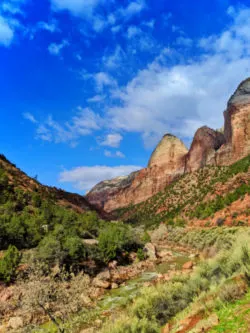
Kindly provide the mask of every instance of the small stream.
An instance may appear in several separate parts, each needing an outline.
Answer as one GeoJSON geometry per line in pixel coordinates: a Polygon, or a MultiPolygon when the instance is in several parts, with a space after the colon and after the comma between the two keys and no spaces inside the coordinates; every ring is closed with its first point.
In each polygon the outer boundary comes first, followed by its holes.
{"type": "MultiPolygon", "coordinates": [[[[171,257],[166,261],[155,265],[153,270],[146,271],[141,273],[138,277],[127,281],[117,289],[110,290],[106,292],[102,299],[98,301],[96,306],[93,311],[97,314],[97,318],[100,318],[100,315],[105,312],[114,312],[121,307],[126,305],[129,301],[133,299],[139,294],[141,289],[145,283],[157,279],[159,274],[166,274],[170,271],[177,270],[181,270],[184,263],[194,259],[190,259],[189,253],[178,252],[167,249],[168,251],[172,253],[172,257],[171,257]]],[[[89,327],[86,321],[86,312],[84,311],[83,313],[76,315],[81,323],[80,327],[85,328],[89,327]]],[[[49,322],[41,326],[46,330],[42,332],[48,332],[52,333],[57,332],[52,322],[49,322]]],[[[32,331],[35,332],[40,332],[42,331],[32,331]]]]}
{"type": "Polygon", "coordinates": [[[167,262],[160,263],[155,265],[155,271],[147,271],[143,272],[140,276],[134,279],[128,280],[124,286],[121,286],[117,289],[111,290],[104,295],[103,299],[98,302],[98,308],[105,310],[109,310],[111,311],[120,306],[126,305],[130,299],[134,299],[140,292],[140,289],[144,286],[145,282],[149,282],[155,280],[159,274],[165,274],[169,272],[169,270],[180,270],[185,262],[190,261],[189,255],[181,253],[171,251],[174,256],[167,262]]]}

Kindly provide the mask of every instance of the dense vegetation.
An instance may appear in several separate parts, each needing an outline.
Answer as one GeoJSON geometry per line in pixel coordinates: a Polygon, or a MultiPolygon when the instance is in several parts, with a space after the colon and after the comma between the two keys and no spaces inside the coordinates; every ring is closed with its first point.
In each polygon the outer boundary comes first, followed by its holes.
{"type": "Polygon", "coordinates": [[[184,225],[185,221],[189,221],[195,218],[204,219],[212,216],[218,211],[224,208],[245,195],[250,193],[249,177],[246,176],[250,166],[250,155],[245,158],[228,167],[211,167],[207,166],[191,174],[186,174],[167,187],[164,191],[157,194],[143,203],[134,206],[132,205],[116,211],[116,217],[125,219],[128,222],[135,225],[142,224],[148,227],[152,227],[165,220],[167,224],[184,225]],[[228,184],[236,177],[239,176],[235,181],[234,186],[228,185],[229,189],[228,192],[216,195],[217,188],[221,185],[228,184]],[[208,200],[207,196],[212,196],[213,194],[214,198],[208,200]],[[246,180],[241,179],[241,175],[245,176],[246,180]]]}
{"type": "MultiPolygon", "coordinates": [[[[9,276],[1,272],[8,270],[5,267],[9,251],[15,247],[15,249],[21,251],[29,249],[35,249],[35,256],[34,260],[39,261],[49,268],[55,265],[69,269],[77,267],[79,263],[88,258],[93,259],[100,263],[106,263],[115,258],[123,251],[128,251],[134,248],[136,251],[143,243],[139,236],[134,233],[130,227],[120,222],[112,223],[108,223],[100,219],[95,211],[90,211],[83,213],[78,213],[72,210],[58,205],[54,197],[49,194],[41,194],[35,191],[24,191],[13,184],[9,182],[7,174],[3,168],[0,168],[0,250],[5,250],[9,249],[4,258],[0,263],[0,278],[6,282],[10,282],[14,276],[14,272],[8,272],[9,276]],[[99,239],[99,245],[93,246],[88,246],[84,244],[83,239],[88,238],[99,239]]],[[[16,264],[14,264],[12,269],[16,268],[16,264]]]]}
{"type": "MultiPolygon", "coordinates": [[[[191,276],[178,275],[171,281],[142,289],[141,294],[129,304],[115,323],[107,321],[102,331],[112,333],[150,333],[159,332],[161,327],[170,320],[178,322],[178,316],[195,306],[200,308],[209,300],[213,300],[211,308],[222,316],[222,306],[244,296],[250,277],[250,251],[249,247],[250,235],[248,228],[225,228],[223,218],[217,220],[217,227],[202,229],[185,229],[185,224],[195,218],[204,219],[212,216],[217,212],[239,199],[243,199],[250,191],[248,173],[250,162],[250,156],[229,167],[207,167],[192,174],[186,175],[169,186],[166,190],[143,203],[117,212],[118,216],[126,217],[127,223],[116,221],[109,222],[102,220],[96,212],[73,210],[71,205],[60,205],[54,192],[40,187],[36,180],[26,187],[18,182],[15,169],[11,175],[0,162],[0,281],[8,285],[15,282],[17,290],[17,299],[7,305],[0,303],[0,314],[7,313],[15,307],[24,308],[37,313],[42,310],[46,318],[60,318],[56,326],[71,330],[71,314],[80,312],[85,306],[86,291],[94,291],[92,278],[113,260],[128,264],[130,251],[136,252],[137,261],[145,260],[144,244],[150,241],[149,234],[144,230],[153,228],[160,222],[165,222],[164,228],[168,230],[167,242],[195,248],[205,256],[213,259],[203,261],[191,276]],[[220,193],[217,188],[224,184],[229,190],[220,193]],[[240,280],[245,288],[235,282],[235,278],[240,280]],[[94,263],[94,272],[89,268],[94,263]],[[66,318],[67,324],[61,323],[66,318]]],[[[95,318],[94,311],[89,314],[95,318]]]]}

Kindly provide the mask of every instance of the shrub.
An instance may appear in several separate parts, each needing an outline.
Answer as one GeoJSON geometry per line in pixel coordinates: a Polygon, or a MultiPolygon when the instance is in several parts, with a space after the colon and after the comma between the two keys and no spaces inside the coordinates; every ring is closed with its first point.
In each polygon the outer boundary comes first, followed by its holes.
{"type": "Polygon", "coordinates": [[[218,218],[216,222],[216,225],[219,226],[219,227],[224,225],[225,219],[223,218],[218,218]]]}
{"type": "Polygon", "coordinates": [[[10,245],[4,256],[0,261],[0,280],[4,281],[5,283],[9,283],[13,281],[15,277],[16,271],[17,268],[20,262],[21,257],[19,253],[19,252],[15,246],[10,245]]]}
{"type": "Polygon", "coordinates": [[[245,293],[246,291],[246,287],[239,283],[231,282],[226,284],[221,288],[221,289],[218,296],[221,301],[225,303],[226,302],[232,302],[236,300],[241,298],[245,293]]]}
{"type": "Polygon", "coordinates": [[[106,263],[113,259],[115,259],[118,253],[132,249],[135,243],[132,231],[129,227],[122,224],[118,224],[112,223],[101,232],[98,238],[99,242],[99,247],[102,257],[103,261],[106,263]]]}
{"type": "Polygon", "coordinates": [[[146,232],[145,231],[142,237],[142,240],[144,244],[151,242],[151,239],[148,233],[146,232]]]}
{"type": "Polygon", "coordinates": [[[137,251],[137,258],[140,262],[141,261],[145,260],[146,257],[144,252],[143,249],[139,248],[137,251]]]}

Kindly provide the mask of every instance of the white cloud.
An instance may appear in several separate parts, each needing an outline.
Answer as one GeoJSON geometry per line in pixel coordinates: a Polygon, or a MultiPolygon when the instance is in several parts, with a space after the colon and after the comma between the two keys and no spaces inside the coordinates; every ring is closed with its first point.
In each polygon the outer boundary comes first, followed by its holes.
{"type": "Polygon", "coordinates": [[[122,130],[141,133],[146,144],[155,142],[163,133],[170,132],[183,137],[191,137],[198,126],[206,125],[219,129],[223,123],[223,113],[228,99],[241,81],[250,75],[250,9],[245,8],[233,14],[233,22],[229,28],[217,35],[203,39],[198,43],[202,47],[201,56],[192,61],[188,58],[186,63],[169,66],[169,60],[176,56],[176,51],[165,49],[160,54],[146,69],[140,71],[126,86],[116,90],[115,97],[119,99],[119,105],[110,107],[106,116],[111,127],[116,131],[122,130]]]}
{"type": "Polygon", "coordinates": [[[126,37],[130,42],[129,46],[132,50],[132,53],[137,53],[137,50],[145,51],[150,52],[148,51],[155,53],[156,51],[159,47],[157,43],[153,37],[148,33],[147,33],[140,28],[136,26],[132,25],[133,26],[129,26],[127,30],[126,37]]]}
{"type": "Polygon", "coordinates": [[[106,97],[105,95],[97,95],[93,96],[94,97],[88,99],[87,101],[90,103],[98,103],[104,101],[106,97]]]}
{"type": "Polygon", "coordinates": [[[58,27],[58,22],[55,20],[51,20],[53,21],[46,22],[42,21],[38,22],[37,27],[37,29],[41,30],[45,30],[50,32],[53,33],[61,30],[58,27]]]}
{"type": "Polygon", "coordinates": [[[111,31],[115,34],[119,32],[121,30],[122,26],[120,25],[115,25],[117,26],[113,26],[111,29],[111,31]]]}
{"type": "Polygon", "coordinates": [[[103,91],[105,87],[113,88],[117,86],[117,82],[116,81],[112,76],[105,72],[89,73],[85,70],[82,70],[80,74],[81,74],[82,79],[87,80],[93,80],[95,84],[95,87],[96,89],[99,93],[103,91]]]}
{"type": "Polygon", "coordinates": [[[27,120],[28,120],[33,123],[35,123],[33,124],[37,123],[37,121],[34,116],[35,115],[30,114],[32,113],[26,112],[24,114],[23,112],[23,117],[27,120]]]}
{"type": "Polygon", "coordinates": [[[10,25],[6,19],[4,17],[0,16],[0,46],[1,44],[6,47],[10,46],[13,40],[14,36],[14,30],[10,25]]]}
{"type": "Polygon", "coordinates": [[[115,155],[120,158],[125,158],[125,154],[124,154],[120,151],[116,151],[115,155]]]}
{"type": "Polygon", "coordinates": [[[145,1],[141,0],[136,0],[138,1],[131,1],[128,5],[128,6],[119,10],[120,14],[126,19],[128,19],[135,15],[139,14],[142,10],[143,11],[146,7],[145,1]]]}
{"type": "Polygon", "coordinates": [[[94,31],[98,33],[102,32],[107,25],[108,23],[105,18],[104,18],[100,16],[96,16],[92,18],[92,27],[94,31]]]}
{"type": "Polygon", "coordinates": [[[118,151],[114,152],[114,153],[108,150],[105,150],[104,153],[105,156],[111,158],[125,158],[125,155],[120,151],[118,151]]]}
{"type": "Polygon", "coordinates": [[[50,129],[49,130],[46,126],[42,125],[39,125],[36,132],[37,134],[37,138],[38,138],[44,141],[51,142],[52,140],[52,135],[50,129]]]}
{"type": "Polygon", "coordinates": [[[67,40],[63,40],[61,43],[52,43],[48,46],[48,50],[51,54],[56,56],[60,55],[62,50],[69,45],[69,42],[67,40]]]}
{"type": "Polygon", "coordinates": [[[89,190],[95,185],[101,181],[115,178],[121,176],[125,176],[137,170],[141,169],[141,166],[127,165],[113,166],[115,167],[105,166],[101,166],[97,165],[92,167],[88,166],[77,167],[71,170],[66,170],[60,173],[59,180],[62,183],[70,183],[76,188],[84,191],[89,190]]]}
{"type": "Polygon", "coordinates": [[[115,133],[113,134],[108,134],[103,141],[100,142],[100,145],[105,146],[107,146],[115,148],[119,147],[121,142],[123,139],[123,138],[119,133],[115,133]]]}
{"type": "Polygon", "coordinates": [[[85,16],[91,16],[96,8],[103,0],[51,0],[52,6],[52,8],[56,11],[67,10],[73,14],[73,15],[78,16],[84,17],[85,16]]]}
{"type": "MultiPolygon", "coordinates": [[[[48,141],[56,143],[66,143],[73,147],[77,145],[79,138],[83,136],[90,135],[95,131],[100,130],[103,125],[103,121],[100,116],[92,111],[91,109],[78,107],[76,115],[72,117],[69,121],[62,124],[54,120],[52,116],[50,116],[43,122],[39,123],[34,119],[37,126],[36,133],[36,138],[44,141],[48,141]]],[[[32,115],[26,115],[26,119],[32,121],[32,115]]]]}
{"type": "Polygon", "coordinates": [[[189,47],[191,47],[193,44],[193,40],[187,37],[180,36],[180,38],[179,36],[176,40],[176,44],[180,46],[189,47]]]}
{"type": "Polygon", "coordinates": [[[9,47],[13,42],[18,32],[26,33],[27,29],[22,25],[20,20],[20,16],[25,16],[25,14],[22,8],[26,3],[26,0],[7,0],[9,1],[4,1],[0,3],[0,45],[2,45],[6,47],[9,47]]]}
{"type": "Polygon", "coordinates": [[[130,26],[129,28],[128,26],[127,34],[127,38],[130,39],[134,37],[142,34],[142,30],[136,26],[130,26]]]}
{"type": "Polygon", "coordinates": [[[147,27],[151,29],[153,29],[155,26],[155,20],[153,19],[149,21],[144,21],[142,24],[147,27]]]}
{"type": "Polygon", "coordinates": [[[105,67],[106,67],[111,70],[114,69],[115,69],[120,66],[122,62],[125,57],[125,53],[123,50],[120,45],[117,45],[113,53],[112,54],[103,56],[102,60],[105,67]]]}
{"type": "Polygon", "coordinates": [[[97,90],[100,91],[101,91],[107,86],[112,87],[116,86],[117,83],[115,79],[107,73],[103,72],[98,72],[93,75],[93,77],[95,81],[97,90]]]}
{"type": "Polygon", "coordinates": [[[17,14],[24,15],[24,13],[21,9],[20,6],[21,2],[17,1],[12,1],[8,2],[6,1],[0,6],[2,7],[2,11],[6,13],[15,14],[13,15],[17,14]]]}

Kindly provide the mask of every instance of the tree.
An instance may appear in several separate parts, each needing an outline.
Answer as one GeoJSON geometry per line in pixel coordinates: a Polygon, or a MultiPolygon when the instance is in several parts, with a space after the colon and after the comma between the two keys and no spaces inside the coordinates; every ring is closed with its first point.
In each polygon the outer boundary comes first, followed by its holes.
{"type": "Polygon", "coordinates": [[[0,280],[2,280],[6,283],[10,283],[15,278],[16,270],[20,262],[21,257],[18,250],[15,246],[10,245],[4,256],[0,261],[0,280]]]}
{"type": "Polygon", "coordinates": [[[130,228],[124,225],[119,224],[111,224],[101,232],[98,238],[99,242],[99,248],[101,252],[103,259],[103,261],[107,263],[108,262],[113,259],[115,259],[118,253],[129,249],[134,243],[134,237],[132,233],[130,228]]]}

